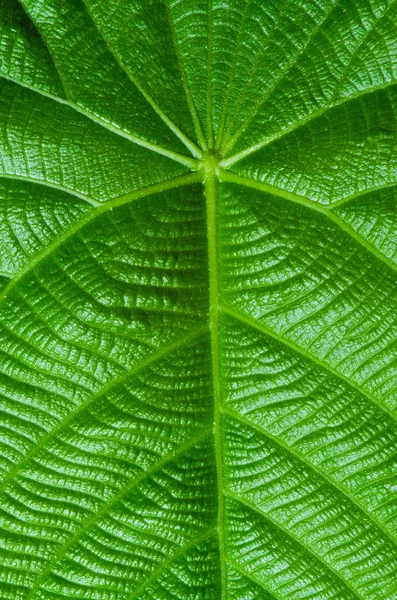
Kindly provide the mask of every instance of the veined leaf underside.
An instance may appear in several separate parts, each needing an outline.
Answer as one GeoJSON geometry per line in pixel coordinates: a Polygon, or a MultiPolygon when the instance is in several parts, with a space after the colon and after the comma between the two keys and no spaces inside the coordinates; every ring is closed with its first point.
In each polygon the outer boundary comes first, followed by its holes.
{"type": "Polygon", "coordinates": [[[256,1],[239,0],[4,0],[0,8],[0,429],[0,600],[312,600],[397,600],[397,284],[397,150],[397,3],[386,0],[256,1]]]}

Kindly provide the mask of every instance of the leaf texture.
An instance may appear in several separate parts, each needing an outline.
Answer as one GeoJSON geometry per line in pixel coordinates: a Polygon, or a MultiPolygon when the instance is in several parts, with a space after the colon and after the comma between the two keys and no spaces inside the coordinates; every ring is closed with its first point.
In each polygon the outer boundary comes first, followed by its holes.
{"type": "Polygon", "coordinates": [[[397,4],[386,0],[312,0],[260,2],[240,0],[2,0],[0,16],[0,600],[397,600],[397,149],[397,4]]]}

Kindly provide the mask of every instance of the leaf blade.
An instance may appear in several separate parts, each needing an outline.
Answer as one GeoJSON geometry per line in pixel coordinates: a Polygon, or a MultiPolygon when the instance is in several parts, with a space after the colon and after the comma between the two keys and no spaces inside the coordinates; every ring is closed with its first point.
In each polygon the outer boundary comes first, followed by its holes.
{"type": "Polygon", "coordinates": [[[146,3],[105,0],[23,0],[16,5],[7,1],[0,10],[0,170],[0,275],[3,289],[0,307],[0,596],[6,600],[54,600],[83,597],[88,600],[319,600],[392,600],[397,594],[396,396],[395,157],[395,3],[388,0],[276,1],[263,5],[247,0],[152,0],[146,3]]]}

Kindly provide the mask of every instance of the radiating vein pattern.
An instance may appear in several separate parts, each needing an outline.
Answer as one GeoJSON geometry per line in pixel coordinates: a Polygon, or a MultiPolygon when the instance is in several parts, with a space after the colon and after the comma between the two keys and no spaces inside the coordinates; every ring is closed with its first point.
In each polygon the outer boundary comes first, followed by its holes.
{"type": "Polygon", "coordinates": [[[397,600],[397,149],[397,3],[393,0],[144,0],[2,0],[0,14],[0,600],[397,600]]]}

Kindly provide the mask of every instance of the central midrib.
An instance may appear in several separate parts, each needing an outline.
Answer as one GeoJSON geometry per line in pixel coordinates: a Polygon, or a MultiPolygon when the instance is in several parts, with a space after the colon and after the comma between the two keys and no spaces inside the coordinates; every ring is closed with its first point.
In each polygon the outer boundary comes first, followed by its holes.
{"type": "Polygon", "coordinates": [[[218,242],[217,205],[218,178],[217,173],[217,159],[213,156],[208,156],[203,159],[204,183],[206,206],[209,284],[209,310],[208,314],[211,345],[213,383],[214,407],[215,461],[216,459],[218,507],[217,526],[219,545],[221,580],[221,599],[226,600],[226,578],[224,526],[224,501],[221,426],[221,396],[220,373],[219,336],[219,315],[220,311],[219,292],[218,260],[217,247],[218,242]]]}

